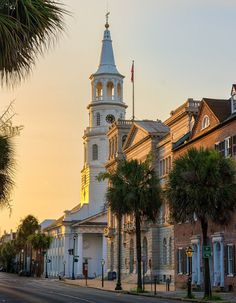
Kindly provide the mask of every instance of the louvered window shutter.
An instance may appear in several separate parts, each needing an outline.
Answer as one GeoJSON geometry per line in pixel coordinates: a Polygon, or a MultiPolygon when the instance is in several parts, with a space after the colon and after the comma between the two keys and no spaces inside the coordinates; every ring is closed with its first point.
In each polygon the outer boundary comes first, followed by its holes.
{"type": "Polygon", "coordinates": [[[228,275],[228,246],[226,245],[224,249],[224,266],[225,274],[228,275]]]}

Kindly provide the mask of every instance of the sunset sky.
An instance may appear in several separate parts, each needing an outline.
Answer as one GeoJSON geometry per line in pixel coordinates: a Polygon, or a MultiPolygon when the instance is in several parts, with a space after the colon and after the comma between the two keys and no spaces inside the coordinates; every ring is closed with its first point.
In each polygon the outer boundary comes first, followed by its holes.
{"type": "Polygon", "coordinates": [[[25,125],[21,135],[14,139],[17,165],[15,179],[16,185],[12,197],[12,214],[9,218],[9,210],[0,210],[0,234],[5,230],[16,229],[20,219],[31,213],[41,221],[47,218],[59,218],[65,209],[70,209],[79,203],[80,191],[80,172],[83,162],[82,134],[84,129],[88,124],[88,112],[86,108],[91,99],[90,83],[89,76],[96,71],[98,65],[104,28],[107,3],[110,14],[110,28],[117,68],[125,76],[124,99],[128,106],[126,118],[131,118],[131,91],[130,72],[132,60],[135,60],[135,115],[137,119],[166,119],[171,111],[189,98],[199,99],[203,97],[228,98],[232,83],[236,83],[235,36],[236,20],[235,16],[236,0],[61,0],[72,13],[72,17],[66,17],[66,33],[61,37],[55,47],[39,59],[29,78],[13,90],[2,87],[0,93],[0,108],[1,112],[13,99],[17,115],[14,120],[15,124],[25,125]]]}

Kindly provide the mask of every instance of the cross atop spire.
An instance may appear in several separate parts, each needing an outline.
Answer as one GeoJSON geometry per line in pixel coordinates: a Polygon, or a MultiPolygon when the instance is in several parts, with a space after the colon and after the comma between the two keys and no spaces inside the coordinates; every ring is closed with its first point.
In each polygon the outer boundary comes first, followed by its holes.
{"type": "Polygon", "coordinates": [[[109,27],[108,19],[110,12],[107,12],[105,16],[106,16],[106,21],[105,28],[108,29],[109,27]]]}

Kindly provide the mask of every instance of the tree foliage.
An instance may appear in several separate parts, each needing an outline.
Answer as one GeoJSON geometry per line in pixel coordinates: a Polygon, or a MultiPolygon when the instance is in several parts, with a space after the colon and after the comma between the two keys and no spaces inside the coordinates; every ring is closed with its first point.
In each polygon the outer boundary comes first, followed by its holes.
{"type": "Polygon", "coordinates": [[[35,233],[37,234],[33,234],[28,237],[28,240],[31,244],[33,249],[43,251],[47,251],[45,250],[49,249],[52,238],[49,236],[42,233],[35,233]]]}
{"type": "Polygon", "coordinates": [[[13,271],[13,267],[14,259],[16,254],[16,250],[14,241],[12,240],[8,242],[2,244],[0,248],[0,256],[1,264],[5,266],[7,272],[13,271]]]}
{"type": "Polygon", "coordinates": [[[112,212],[119,216],[125,214],[134,214],[135,218],[136,240],[137,264],[138,265],[137,288],[138,292],[142,290],[141,272],[141,224],[144,219],[155,221],[161,204],[161,193],[158,179],[154,170],[152,167],[149,159],[141,163],[137,159],[128,161],[126,160],[119,161],[115,171],[111,173],[103,173],[98,177],[101,179],[108,179],[110,183],[106,195],[109,207],[111,208],[112,212]]]}
{"type": "Polygon", "coordinates": [[[176,222],[180,222],[193,221],[195,213],[198,219],[204,218],[206,220],[210,220],[218,224],[228,224],[236,205],[235,163],[229,158],[224,158],[217,151],[203,148],[199,150],[192,148],[184,155],[174,161],[173,168],[169,175],[169,182],[168,195],[170,202],[171,213],[173,218],[176,222]]]}
{"type": "Polygon", "coordinates": [[[11,139],[5,136],[0,136],[0,189],[0,207],[6,207],[11,208],[10,201],[11,192],[14,185],[14,170],[15,166],[14,157],[14,150],[13,145],[11,139]]]}
{"type": "Polygon", "coordinates": [[[53,0],[2,0],[0,3],[0,70],[2,82],[13,83],[17,80],[22,80],[30,72],[32,65],[34,65],[38,55],[43,53],[55,39],[58,33],[63,31],[64,27],[63,17],[67,12],[59,3],[53,0]]]}
{"type": "MultiPolygon", "coordinates": [[[[173,220],[178,223],[192,222],[194,217],[198,219],[202,230],[202,242],[203,246],[209,245],[208,234],[208,225],[210,221],[221,225],[225,225],[229,223],[236,208],[236,175],[235,164],[231,158],[224,158],[219,152],[214,150],[201,148],[198,150],[195,148],[191,148],[182,156],[176,159],[173,164],[173,168],[169,175],[169,183],[167,193],[169,200],[170,209],[173,220]]],[[[204,257],[204,283],[205,291],[204,296],[209,298],[212,296],[210,278],[209,259],[204,257]]]]}
{"type": "Polygon", "coordinates": [[[39,223],[37,219],[32,215],[27,215],[23,220],[22,218],[20,225],[18,226],[17,233],[17,240],[19,244],[19,247],[22,248],[26,246],[27,245],[27,241],[29,236],[35,234],[36,231],[39,230],[39,223]]]}

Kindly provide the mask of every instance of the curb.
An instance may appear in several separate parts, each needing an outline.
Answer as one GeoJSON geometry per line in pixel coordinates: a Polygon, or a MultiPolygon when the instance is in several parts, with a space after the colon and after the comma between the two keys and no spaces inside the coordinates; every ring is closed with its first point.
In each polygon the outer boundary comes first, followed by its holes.
{"type": "Polygon", "coordinates": [[[150,294],[140,293],[136,293],[129,291],[123,290],[119,291],[110,289],[101,288],[93,286],[85,286],[77,284],[75,284],[65,281],[65,280],[60,282],[74,286],[86,288],[89,288],[103,291],[117,293],[127,294],[135,296],[138,296],[147,297],[173,300],[185,302],[206,303],[230,303],[230,301],[222,300],[213,301],[208,301],[200,299],[190,299],[182,297],[177,297],[158,295],[150,294]]]}

